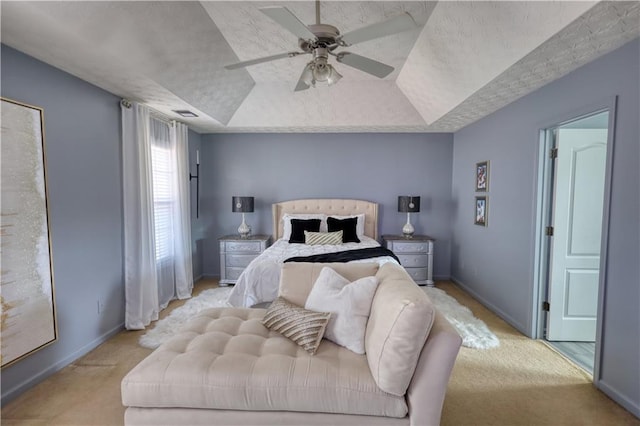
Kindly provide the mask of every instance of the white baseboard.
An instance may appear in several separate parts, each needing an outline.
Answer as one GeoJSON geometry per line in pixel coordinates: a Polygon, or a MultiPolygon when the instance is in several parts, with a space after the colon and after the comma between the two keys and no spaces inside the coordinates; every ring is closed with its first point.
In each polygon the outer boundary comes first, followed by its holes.
{"type": "Polygon", "coordinates": [[[459,279],[452,275],[450,280],[452,281],[472,296],[483,305],[489,309],[498,316],[515,328],[520,332],[526,336],[532,338],[526,326],[521,324],[509,315],[477,293],[477,292],[465,284],[459,279]]]}
{"type": "Polygon", "coordinates": [[[55,373],[65,367],[82,357],[106,341],[110,338],[124,329],[124,323],[121,323],[84,346],[31,377],[27,379],[8,391],[2,394],[1,402],[2,406],[55,373]]]}
{"type": "Polygon", "coordinates": [[[596,387],[628,411],[638,418],[640,418],[640,406],[637,401],[633,401],[628,398],[616,390],[605,383],[601,379],[596,383],[596,387]]]}

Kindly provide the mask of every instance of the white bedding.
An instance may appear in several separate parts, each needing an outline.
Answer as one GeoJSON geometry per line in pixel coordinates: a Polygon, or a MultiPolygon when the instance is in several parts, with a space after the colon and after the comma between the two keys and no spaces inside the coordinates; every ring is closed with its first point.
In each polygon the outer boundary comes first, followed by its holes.
{"type": "MultiPolygon", "coordinates": [[[[381,246],[376,240],[362,235],[360,243],[347,243],[340,245],[318,245],[292,244],[281,238],[250,263],[238,279],[227,301],[231,306],[244,307],[250,307],[256,304],[273,301],[277,297],[279,285],[281,267],[285,259],[298,256],[305,256],[381,246]]],[[[398,263],[392,257],[385,256],[374,258],[358,260],[353,262],[375,262],[381,265],[388,262],[398,263]]]]}

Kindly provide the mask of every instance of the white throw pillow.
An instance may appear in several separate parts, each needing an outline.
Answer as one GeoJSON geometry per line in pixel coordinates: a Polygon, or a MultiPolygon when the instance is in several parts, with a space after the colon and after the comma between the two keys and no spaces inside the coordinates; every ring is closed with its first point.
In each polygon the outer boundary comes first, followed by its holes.
{"type": "Polygon", "coordinates": [[[283,234],[282,238],[288,241],[291,236],[291,219],[319,219],[321,220],[319,232],[327,232],[328,227],[327,229],[326,214],[284,214],[282,218],[283,222],[283,234]]]}
{"type": "Polygon", "coordinates": [[[327,217],[332,217],[341,220],[354,217],[357,218],[356,229],[356,235],[361,239],[365,234],[365,214],[359,214],[355,215],[330,215],[327,217]]]}
{"type": "Polygon", "coordinates": [[[347,279],[328,267],[323,267],[305,303],[305,308],[316,311],[331,312],[331,317],[325,331],[324,337],[358,354],[365,354],[364,342],[367,323],[373,299],[379,282],[375,276],[365,277],[350,283],[347,279]]]}

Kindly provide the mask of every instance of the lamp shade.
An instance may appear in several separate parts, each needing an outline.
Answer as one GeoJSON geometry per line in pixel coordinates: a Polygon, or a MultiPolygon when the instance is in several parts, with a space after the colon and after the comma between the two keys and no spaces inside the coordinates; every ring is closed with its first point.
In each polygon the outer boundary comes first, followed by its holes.
{"type": "Polygon", "coordinates": [[[398,196],[398,212],[407,213],[405,212],[414,213],[420,211],[420,196],[398,196]]]}
{"type": "Polygon", "coordinates": [[[254,210],[254,197],[240,196],[232,196],[232,211],[235,212],[242,212],[240,213],[253,212],[254,210]]]}

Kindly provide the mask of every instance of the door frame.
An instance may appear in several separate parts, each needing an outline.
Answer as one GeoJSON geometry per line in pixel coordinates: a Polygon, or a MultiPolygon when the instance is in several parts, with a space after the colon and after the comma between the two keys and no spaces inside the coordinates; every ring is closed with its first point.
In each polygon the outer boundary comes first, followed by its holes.
{"type": "Polygon", "coordinates": [[[605,298],[606,294],[606,276],[608,260],[608,242],[614,145],[615,141],[615,131],[617,96],[613,96],[571,112],[563,114],[556,119],[538,125],[538,145],[535,222],[533,283],[532,332],[532,339],[544,339],[545,315],[543,308],[543,302],[547,300],[547,285],[549,272],[550,254],[550,240],[545,234],[545,227],[550,224],[552,207],[551,193],[554,180],[552,160],[549,155],[550,150],[556,143],[549,130],[592,115],[609,111],[607,142],[601,237],[600,266],[598,288],[597,319],[593,381],[597,386],[600,379],[601,353],[605,298]]]}

